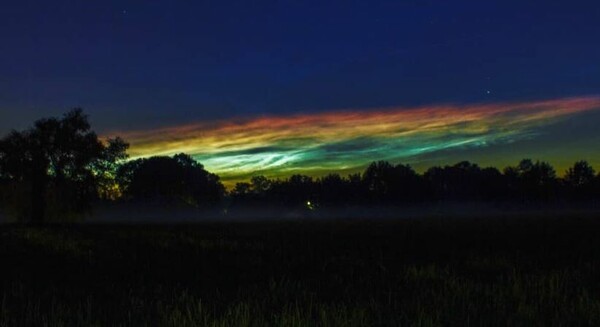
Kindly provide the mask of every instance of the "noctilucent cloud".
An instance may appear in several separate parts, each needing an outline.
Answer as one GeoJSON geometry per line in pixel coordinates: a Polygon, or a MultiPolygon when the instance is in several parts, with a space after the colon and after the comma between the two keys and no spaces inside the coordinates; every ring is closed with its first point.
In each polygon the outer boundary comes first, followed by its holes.
{"type": "MultiPolygon", "coordinates": [[[[383,160],[419,163],[421,157],[449,153],[454,153],[467,157],[472,149],[513,146],[517,150],[521,142],[536,139],[547,129],[563,122],[600,112],[600,97],[583,97],[533,102],[502,103],[461,106],[454,105],[407,108],[358,109],[312,114],[301,114],[187,124],[174,127],[129,132],[121,131],[114,134],[124,136],[132,145],[130,153],[134,158],[155,155],[171,155],[181,152],[187,153],[206,165],[208,169],[217,172],[227,181],[244,179],[254,174],[263,174],[269,176],[282,176],[300,173],[319,175],[334,171],[358,171],[371,160],[383,160]]],[[[524,149],[519,150],[503,159],[518,160],[524,149]]],[[[489,164],[494,164],[490,158],[478,158],[489,164]]],[[[538,152],[533,147],[527,151],[538,152]]],[[[594,159],[598,159],[598,154],[594,153],[594,159]]]]}
{"type": "Polygon", "coordinates": [[[469,160],[502,168],[523,158],[546,160],[555,165],[559,174],[576,160],[586,159],[600,169],[599,141],[600,108],[600,3],[587,1],[261,1],[22,1],[4,2],[0,14],[0,133],[25,128],[36,118],[58,115],[73,107],[84,107],[95,129],[103,136],[121,135],[132,144],[131,157],[188,152],[227,182],[245,179],[256,173],[280,178],[295,173],[318,175],[334,170],[341,173],[361,170],[373,159],[409,163],[418,169],[469,160]]]}

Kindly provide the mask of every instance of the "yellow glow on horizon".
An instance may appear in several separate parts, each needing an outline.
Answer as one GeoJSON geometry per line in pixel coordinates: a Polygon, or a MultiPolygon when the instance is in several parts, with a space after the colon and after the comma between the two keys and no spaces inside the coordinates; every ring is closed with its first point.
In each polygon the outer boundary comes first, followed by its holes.
{"type": "Polygon", "coordinates": [[[190,154],[199,160],[210,170],[229,179],[255,172],[287,172],[301,170],[330,169],[334,167],[355,167],[369,161],[409,158],[417,155],[454,148],[487,146],[500,142],[513,142],[533,136],[536,128],[550,124],[572,115],[600,108],[600,97],[579,97],[544,101],[462,105],[441,105],[410,108],[354,109],[321,113],[225,120],[212,122],[201,122],[149,130],[122,132],[115,131],[110,135],[120,135],[132,145],[129,152],[132,158],[160,155],[171,155],[182,152],[190,154]]]}

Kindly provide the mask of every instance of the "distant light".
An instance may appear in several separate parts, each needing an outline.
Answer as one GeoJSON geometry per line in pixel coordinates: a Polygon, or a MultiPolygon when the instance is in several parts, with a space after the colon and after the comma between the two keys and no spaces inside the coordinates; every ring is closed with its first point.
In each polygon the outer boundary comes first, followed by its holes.
{"type": "Polygon", "coordinates": [[[315,208],[313,204],[312,205],[311,201],[306,201],[306,208],[310,210],[314,210],[315,208]]]}

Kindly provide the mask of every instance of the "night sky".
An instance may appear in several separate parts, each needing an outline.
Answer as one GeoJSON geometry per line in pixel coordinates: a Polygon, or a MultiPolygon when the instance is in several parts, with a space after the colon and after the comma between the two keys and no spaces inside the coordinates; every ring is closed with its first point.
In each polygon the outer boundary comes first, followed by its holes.
{"type": "Polygon", "coordinates": [[[258,173],[277,178],[295,173],[318,175],[334,170],[348,172],[362,170],[370,161],[384,159],[396,163],[409,163],[419,171],[432,165],[468,160],[501,168],[525,157],[550,161],[560,174],[576,160],[586,159],[600,169],[600,1],[175,1],[120,1],[3,1],[0,10],[0,133],[25,128],[38,118],[60,114],[73,107],[83,107],[101,136],[121,135],[131,143],[131,157],[187,152],[231,183],[258,173]]]}

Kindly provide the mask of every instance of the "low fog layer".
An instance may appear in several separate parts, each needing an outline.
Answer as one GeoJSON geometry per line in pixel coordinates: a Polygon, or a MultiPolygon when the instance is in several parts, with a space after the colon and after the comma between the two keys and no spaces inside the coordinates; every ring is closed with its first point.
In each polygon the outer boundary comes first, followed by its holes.
{"type": "Polygon", "coordinates": [[[151,205],[144,206],[137,205],[104,206],[96,208],[84,218],[84,222],[95,223],[186,223],[216,221],[228,222],[261,221],[287,221],[350,220],[413,219],[440,218],[455,218],[462,217],[487,219],[520,216],[532,216],[549,217],[573,214],[578,214],[582,215],[600,213],[600,206],[588,204],[517,206],[513,204],[471,203],[443,203],[445,204],[418,205],[403,207],[371,207],[363,206],[323,209],[315,209],[303,208],[297,209],[275,208],[268,209],[252,208],[239,208],[233,211],[224,209],[202,211],[191,209],[162,207],[151,205]]]}

